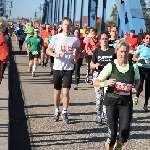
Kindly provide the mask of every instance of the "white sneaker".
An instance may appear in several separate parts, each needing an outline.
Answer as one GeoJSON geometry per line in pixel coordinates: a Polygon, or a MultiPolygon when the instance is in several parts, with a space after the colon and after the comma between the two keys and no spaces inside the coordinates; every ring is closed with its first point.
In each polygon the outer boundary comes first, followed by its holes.
{"type": "Polygon", "coordinates": [[[138,102],[138,97],[134,97],[133,102],[136,106],[138,102]]]}

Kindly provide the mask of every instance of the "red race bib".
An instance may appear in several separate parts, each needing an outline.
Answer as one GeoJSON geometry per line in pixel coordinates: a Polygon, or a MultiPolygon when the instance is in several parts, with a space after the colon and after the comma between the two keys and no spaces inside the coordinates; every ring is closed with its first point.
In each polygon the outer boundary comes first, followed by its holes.
{"type": "Polygon", "coordinates": [[[130,95],[130,93],[132,90],[132,84],[128,84],[119,82],[117,82],[114,87],[114,93],[121,95],[130,95]]]}

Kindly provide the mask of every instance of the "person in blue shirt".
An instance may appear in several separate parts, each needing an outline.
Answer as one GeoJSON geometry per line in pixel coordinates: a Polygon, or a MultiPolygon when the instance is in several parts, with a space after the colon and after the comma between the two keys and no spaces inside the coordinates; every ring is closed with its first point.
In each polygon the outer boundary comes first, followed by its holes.
{"type": "Polygon", "coordinates": [[[25,36],[23,28],[23,26],[20,26],[19,30],[16,31],[17,40],[19,44],[20,53],[22,51],[22,47],[25,40],[25,36]]]}
{"type": "Polygon", "coordinates": [[[139,86],[137,90],[138,91],[135,98],[133,100],[134,103],[137,104],[140,93],[143,91],[143,85],[145,80],[145,101],[144,108],[143,106],[144,111],[148,111],[148,102],[150,95],[150,34],[149,32],[145,32],[147,33],[144,33],[143,38],[143,44],[138,46],[136,51],[134,55],[133,56],[133,61],[137,62],[138,67],[139,65],[140,78],[140,82],[139,86]]]}

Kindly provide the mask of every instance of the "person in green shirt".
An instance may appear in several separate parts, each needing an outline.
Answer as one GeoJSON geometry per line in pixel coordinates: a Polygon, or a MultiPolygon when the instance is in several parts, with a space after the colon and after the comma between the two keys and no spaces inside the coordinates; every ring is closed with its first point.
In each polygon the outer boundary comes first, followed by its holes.
{"type": "Polygon", "coordinates": [[[31,36],[31,34],[34,30],[33,22],[31,22],[33,21],[29,22],[29,26],[28,26],[25,28],[26,40],[31,36]]]}
{"type": "MultiPolygon", "coordinates": [[[[31,21],[30,20],[29,24],[30,25],[25,28],[25,32],[24,32],[26,35],[26,42],[27,40],[33,33],[34,29],[33,22],[31,21]]],[[[27,49],[27,55],[29,55],[29,51],[27,49]]]]}
{"type": "Polygon", "coordinates": [[[115,52],[117,57],[118,58],[113,61],[107,64],[100,73],[96,80],[95,79],[94,86],[97,88],[107,87],[107,90],[104,99],[104,105],[106,106],[106,110],[108,129],[107,139],[105,145],[105,149],[108,150],[113,150],[116,142],[116,138],[117,140],[118,138],[115,150],[120,150],[124,143],[128,141],[131,126],[132,116],[133,105],[132,98],[132,94],[135,94],[139,85],[140,77],[139,70],[137,64],[134,63],[130,61],[128,61],[129,48],[129,44],[126,40],[122,39],[121,40],[120,39],[116,45],[115,50],[115,52]],[[119,136],[117,139],[118,123],[118,119],[119,121],[119,136]]]}
{"type": "Polygon", "coordinates": [[[37,65],[38,59],[40,55],[40,51],[43,45],[43,40],[42,38],[38,36],[38,31],[39,33],[38,29],[34,29],[34,35],[29,37],[26,41],[27,45],[26,43],[27,51],[29,51],[29,67],[28,71],[31,72],[32,72],[32,76],[34,77],[35,75],[35,71],[37,67],[37,65]]]}

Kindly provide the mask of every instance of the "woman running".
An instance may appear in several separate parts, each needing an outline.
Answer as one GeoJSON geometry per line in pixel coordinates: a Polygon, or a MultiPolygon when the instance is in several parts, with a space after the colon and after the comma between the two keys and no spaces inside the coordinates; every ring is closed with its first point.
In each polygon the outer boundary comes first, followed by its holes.
{"type": "MultiPolygon", "coordinates": [[[[85,48],[86,52],[87,56],[86,54],[87,68],[87,73],[85,82],[88,83],[89,83],[90,68],[90,64],[94,50],[99,47],[100,47],[100,41],[98,37],[97,36],[98,30],[95,28],[91,28],[92,32],[91,30],[91,37],[89,37],[86,39],[86,43],[85,48]]],[[[91,83],[92,85],[92,82],[91,83]]]]}
{"type": "Polygon", "coordinates": [[[127,140],[129,137],[130,128],[130,124],[132,119],[132,108],[133,110],[132,94],[136,93],[139,82],[140,76],[138,67],[134,62],[134,64],[130,61],[128,61],[129,48],[129,44],[126,40],[122,39],[117,43],[115,50],[117,58],[113,61],[112,62],[107,64],[101,72],[96,80],[95,79],[94,86],[97,88],[108,87],[108,88],[105,95],[104,101],[104,105],[106,105],[106,110],[108,129],[107,139],[105,145],[105,149],[108,150],[113,150],[116,140],[117,138],[116,149],[120,150],[123,145],[127,140]],[[119,135],[117,139],[118,123],[118,119],[119,121],[119,135]]]}
{"type": "MultiPolygon", "coordinates": [[[[99,48],[95,49],[94,53],[93,54],[90,66],[92,70],[93,69],[94,70],[93,75],[93,83],[94,81],[97,77],[100,72],[101,72],[104,67],[105,66],[114,59],[116,58],[116,56],[114,52],[114,48],[110,48],[109,46],[108,39],[108,34],[104,32],[105,33],[101,33],[100,40],[101,44],[101,48],[99,48]]],[[[96,98],[96,106],[97,116],[97,120],[96,125],[101,126],[102,124],[102,116],[103,108],[104,92],[104,88],[100,88],[100,89],[95,88],[96,98]]],[[[105,120],[106,118],[105,112],[104,111],[105,120]]]]}
{"type": "Polygon", "coordinates": [[[134,103],[137,104],[140,93],[143,91],[143,85],[145,80],[145,99],[144,108],[143,106],[144,111],[148,111],[148,102],[150,95],[150,33],[146,32],[145,34],[144,32],[143,41],[144,43],[142,45],[138,46],[138,47],[134,55],[133,56],[133,61],[137,62],[138,67],[139,65],[140,78],[140,82],[139,86],[137,90],[136,96],[133,100],[134,103]]]}

